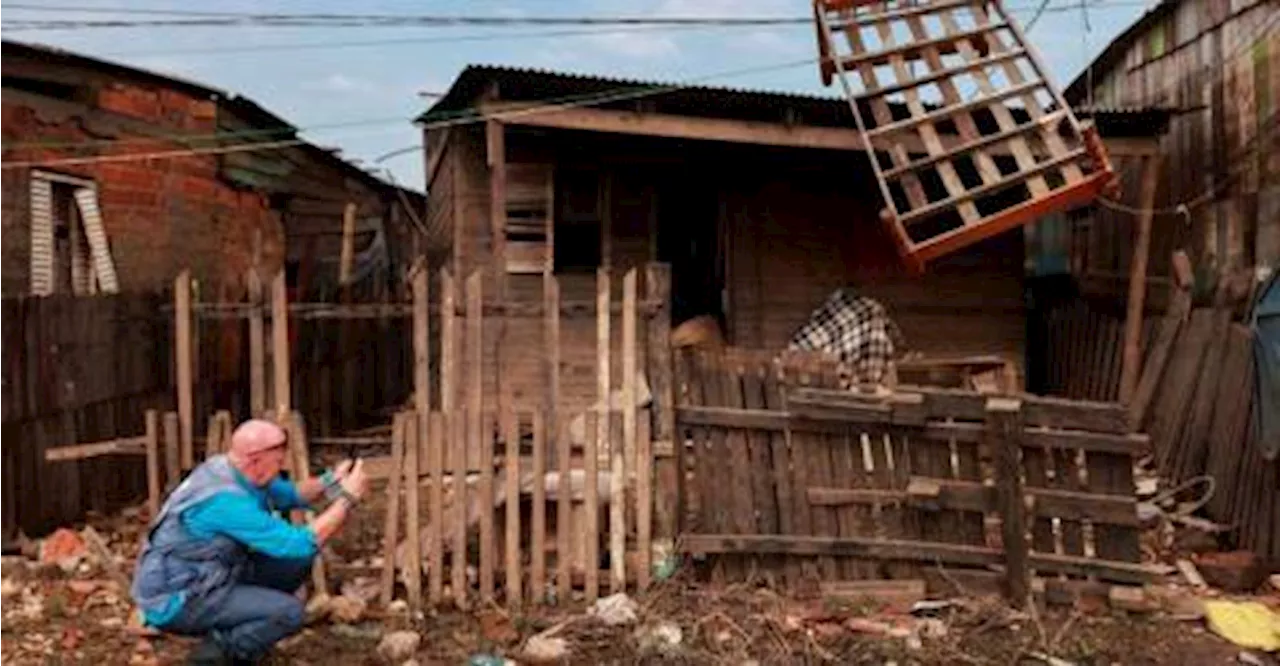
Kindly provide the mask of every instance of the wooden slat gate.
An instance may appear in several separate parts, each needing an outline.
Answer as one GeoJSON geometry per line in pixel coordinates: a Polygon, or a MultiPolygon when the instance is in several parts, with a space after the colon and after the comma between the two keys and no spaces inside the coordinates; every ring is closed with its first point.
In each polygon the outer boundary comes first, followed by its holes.
{"type": "Polygon", "coordinates": [[[690,354],[677,359],[677,433],[685,437],[692,470],[681,542],[687,552],[711,557],[712,578],[729,581],[763,573],[793,586],[841,580],[1000,576],[993,570],[1003,568],[1007,591],[1016,602],[1024,601],[1033,576],[1090,578],[1117,583],[1141,583],[1156,573],[1141,564],[1138,521],[1132,474],[1133,457],[1146,445],[1145,436],[1130,434],[1122,406],[1027,396],[994,396],[950,389],[907,387],[875,397],[836,389],[834,366],[777,361],[764,354],[728,350],[721,354],[690,354]]]}

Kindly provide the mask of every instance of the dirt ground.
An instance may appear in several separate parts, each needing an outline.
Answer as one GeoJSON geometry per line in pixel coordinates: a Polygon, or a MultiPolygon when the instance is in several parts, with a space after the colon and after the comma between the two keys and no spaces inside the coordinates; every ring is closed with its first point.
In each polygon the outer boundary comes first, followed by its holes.
{"type": "MultiPolygon", "coordinates": [[[[1277,656],[1253,653],[1254,661],[1240,661],[1241,650],[1208,630],[1203,619],[1178,619],[1162,613],[1129,613],[1096,603],[1017,612],[995,597],[964,596],[924,617],[904,607],[888,608],[869,601],[785,597],[761,585],[710,586],[689,566],[635,599],[636,621],[613,627],[590,615],[584,602],[511,611],[493,606],[470,612],[430,612],[414,619],[403,609],[381,609],[375,601],[360,620],[346,624],[323,618],[279,646],[270,664],[388,664],[376,649],[385,634],[406,629],[421,635],[416,664],[518,664],[540,663],[525,651],[534,635],[563,639],[568,652],[553,664],[813,664],[894,665],[1200,666],[1245,663],[1280,666],[1277,656]],[[500,657],[486,663],[473,657],[500,657]]],[[[129,619],[130,607],[124,583],[139,544],[145,516],[137,509],[109,517],[90,517],[90,523],[119,567],[114,574],[91,547],[72,563],[39,563],[37,546],[30,543],[24,557],[4,557],[0,659],[6,664],[78,664],[147,666],[182,663],[194,643],[192,639],[144,634],[129,619]]],[[[367,593],[375,581],[382,520],[381,510],[360,511],[331,550],[335,560],[374,567],[361,573],[330,571],[330,591],[364,587],[367,593]]],[[[1280,609],[1280,592],[1261,596],[1263,602],[1280,609]]]]}
{"type": "MultiPolygon", "coordinates": [[[[559,663],[590,664],[927,664],[1178,665],[1234,664],[1241,650],[1207,632],[1202,621],[1178,621],[1156,615],[1058,609],[1028,614],[1015,612],[994,599],[962,599],[927,620],[862,604],[836,604],[828,600],[788,600],[764,588],[714,588],[691,583],[682,575],[662,583],[638,600],[637,621],[614,628],[585,613],[582,603],[566,609],[545,608],[521,613],[492,608],[470,613],[435,613],[414,621],[408,615],[373,612],[357,624],[316,623],[279,647],[271,664],[384,664],[376,649],[383,633],[407,628],[422,633],[416,660],[419,664],[463,664],[476,655],[499,655],[526,664],[521,648],[529,637],[559,625],[551,634],[564,639],[570,651],[559,663]],[[1055,662],[1034,656],[1039,652],[1065,661],[1055,662]],[[678,639],[659,640],[663,632],[678,639]]],[[[54,565],[26,565],[7,557],[5,566],[3,662],[15,664],[118,664],[145,665],[181,663],[193,642],[185,638],[143,636],[127,623],[128,605],[116,584],[89,571],[68,577],[54,565]]]]}

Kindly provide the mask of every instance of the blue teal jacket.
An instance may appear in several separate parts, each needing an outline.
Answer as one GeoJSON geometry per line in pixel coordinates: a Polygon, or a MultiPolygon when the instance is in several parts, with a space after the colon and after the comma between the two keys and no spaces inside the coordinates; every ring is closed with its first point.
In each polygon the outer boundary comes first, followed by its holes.
{"type": "Polygon", "coordinates": [[[275,513],[308,507],[290,482],[279,477],[263,488],[255,487],[221,454],[203,462],[172,492],[153,521],[137,563],[131,593],[147,625],[162,628],[176,617],[191,598],[225,595],[243,572],[251,552],[274,558],[312,558],[319,551],[313,530],[307,526],[295,526],[275,513]]]}

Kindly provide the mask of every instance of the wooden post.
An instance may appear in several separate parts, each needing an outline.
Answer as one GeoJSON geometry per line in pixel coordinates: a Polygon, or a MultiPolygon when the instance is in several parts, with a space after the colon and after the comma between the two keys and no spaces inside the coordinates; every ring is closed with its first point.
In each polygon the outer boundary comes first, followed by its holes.
{"type": "MultiPolygon", "coordinates": [[[[466,428],[468,422],[459,399],[459,370],[462,350],[459,346],[456,310],[457,302],[457,285],[450,271],[444,268],[441,272],[441,392],[440,401],[447,428],[445,445],[449,450],[449,457],[452,462],[452,503],[454,516],[462,516],[459,508],[466,505],[466,428]]],[[[451,570],[450,587],[455,604],[460,608],[466,608],[466,537],[465,524],[457,519],[450,525],[452,530],[447,536],[453,540],[450,563],[451,570]]]]}
{"type": "Polygon", "coordinates": [[[989,451],[995,462],[997,498],[1002,521],[1002,533],[1005,558],[1007,592],[1011,603],[1018,608],[1024,607],[1029,600],[1028,545],[1026,535],[1024,496],[1021,474],[1021,436],[1022,430],[1021,401],[1008,398],[989,398],[986,404],[986,436],[989,451]]]}
{"type": "MultiPolygon", "coordinates": [[[[409,495],[408,530],[414,545],[420,543],[419,494],[419,472],[424,461],[433,471],[439,471],[430,464],[435,460],[437,445],[427,454],[425,462],[421,457],[426,446],[438,444],[430,431],[432,425],[431,418],[430,368],[428,307],[429,303],[428,282],[429,273],[425,258],[418,258],[412,269],[413,316],[412,333],[414,356],[414,402],[416,413],[416,427],[409,431],[416,435],[408,441],[413,447],[406,457],[412,476],[408,481],[409,495]]],[[[411,552],[418,557],[408,579],[414,587],[410,594],[410,604],[416,609],[420,607],[422,599],[421,570],[421,554],[418,547],[411,546],[411,552]]],[[[443,479],[437,473],[431,480],[433,486],[429,498],[434,501],[443,479]]],[[[433,506],[429,508],[428,520],[438,522],[437,507],[433,506]]],[[[433,588],[428,594],[433,600],[437,594],[433,588]]],[[[435,579],[437,572],[432,566],[431,579],[435,579]]],[[[433,542],[433,550],[438,550],[438,542],[433,542]]]]}
{"type": "Polygon", "coordinates": [[[181,464],[182,468],[188,470],[194,468],[194,456],[192,444],[193,412],[193,384],[191,276],[189,270],[184,270],[175,278],[174,287],[175,313],[175,325],[174,329],[175,341],[177,394],[181,464]]]}
{"type": "Polygon", "coordinates": [[[1172,289],[1167,311],[1159,325],[1146,366],[1142,370],[1134,397],[1129,404],[1129,424],[1132,430],[1140,430],[1146,419],[1147,411],[1154,397],[1179,332],[1191,309],[1192,301],[1191,290],[1193,275],[1189,260],[1184,252],[1180,250],[1173,253],[1171,259],[1172,289]]]}
{"type": "MultiPolygon", "coordinates": [[[[388,484],[387,509],[385,514],[383,556],[384,560],[381,584],[381,598],[384,606],[392,601],[394,594],[397,544],[400,519],[400,503],[404,454],[404,413],[396,413],[393,418],[391,446],[390,474],[388,484]]],[[[409,535],[410,540],[417,535],[409,535]]]]}
{"type": "Polygon", "coordinates": [[[428,284],[428,273],[425,260],[419,259],[412,270],[413,274],[412,288],[413,294],[413,329],[415,410],[417,410],[420,428],[425,432],[427,421],[431,406],[429,336],[428,307],[429,303],[428,284]]]}
{"type": "Polygon", "coordinates": [[[521,577],[520,470],[520,443],[518,414],[509,405],[502,415],[502,427],[505,443],[505,557],[507,603],[510,608],[517,609],[522,606],[523,586],[521,577]]]}
{"type": "MultiPolygon", "coordinates": [[[[588,459],[586,514],[588,524],[585,531],[588,537],[585,567],[588,603],[593,603],[599,595],[597,538],[590,536],[600,534],[599,526],[596,481],[594,471],[598,464],[598,457],[601,451],[613,451],[609,440],[611,415],[609,391],[611,387],[610,326],[611,322],[610,275],[608,268],[600,268],[597,272],[597,387],[599,409],[596,422],[595,446],[589,448],[588,459]]],[[[619,546],[624,544],[616,536],[611,534],[610,549],[615,577],[624,565],[617,561],[625,558],[619,546]]],[[[613,484],[621,481],[613,478],[613,484]]]]}
{"type": "MultiPolygon", "coordinates": [[[[636,506],[637,583],[641,590],[648,586],[651,554],[650,547],[652,524],[651,469],[647,455],[641,455],[641,445],[638,439],[637,409],[635,388],[638,372],[637,289],[638,276],[636,269],[632,268],[624,275],[623,288],[622,340],[623,348],[623,432],[626,456],[626,467],[634,469],[636,506]]],[[[631,473],[627,471],[622,478],[629,478],[631,473]]]]}
{"type": "Polygon", "coordinates": [[[263,287],[261,275],[256,266],[248,272],[248,290],[251,307],[249,323],[250,402],[252,416],[259,416],[267,409],[266,366],[263,287]]]}
{"type": "Polygon", "coordinates": [[[434,606],[443,600],[443,576],[444,512],[443,508],[444,474],[444,451],[449,442],[448,435],[452,414],[447,412],[429,414],[427,461],[428,472],[431,482],[428,493],[428,522],[430,533],[428,558],[429,566],[428,599],[434,606]]]}
{"type": "MultiPolygon", "coordinates": [[[[490,120],[486,123],[486,152],[490,186],[490,209],[493,259],[491,263],[494,280],[494,301],[506,305],[509,295],[507,284],[507,222],[505,126],[500,121],[490,120]]],[[[503,373],[505,366],[505,344],[507,328],[507,315],[504,311],[495,321],[497,328],[492,356],[495,396],[495,413],[498,421],[503,411],[510,403],[510,382],[503,381],[503,373]]]]}
{"type": "MultiPolygon", "coordinates": [[[[299,483],[309,480],[311,476],[309,462],[309,448],[305,424],[300,414],[294,410],[286,414],[284,426],[288,435],[291,455],[294,461],[294,480],[299,483]]],[[[313,593],[318,594],[328,594],[325,566],[323,558],[317,555],[312,568],[312,575],[313,593]]],[[[314,512],[309,510],[304,513],[308,521],[314,518],[314,512]]]]}
{"type": "Polygon", "coordinates": [[[158,515],[161,504],[161,485],[159,459],[159,419],[156,410],[146,410],[145,415],[146,457],[148,492],[148,506],[151,519],[158,515]]]}
{"type": "Polygon", "coordinates": [[[1125,320],[1124,341],[1119,397],[1121,404],[1131,404],[1138,384],[1141,359],[1141,337],[1144,315],[1147,271],[1154,203],[1161,159],[1158,153],[1142,158],[1143,166],[1140,198],[1142,210],[1136,221],[1137,226],[1131,265],[1127,311],[1125,320]]]}
{"type": "Polygon", "coordinates": [[[182,475],[182,470],[180,464],[180,457],[181,447],[179,429],[179,419],[177,414],[173,412],[165,412],[163,419],[163,427],[165,442],[165,452],[166,470],[165,491],[166,495],[177,486],[182,475]]]}
{"type": "MultiPolygon", "coordinates": [[[[483,413],[483,319],[482,273],[476,269],[466,281],[466,313],[469,407],[468,444],[462,465],[465,471],[470,456],[475,454],[480,473],[480,481],[477,489],[480,498],[479,505],[488,509],[481,511],[480,531],[479,594],[483,601],[491,601],[494,584],[494,567],[492,511],[492,435],[484,430],[485,421],[483,413]]],[[[463,484],[466,480],[464,475],[454,480],[458,484],[463,484]]],[[[459,521],[459,529],[465,529],[465,519],[459,521]]]]}
{"type": "Polygon", "coordinates": [[[354,202],[348,202],[344,209],[339,274],[339,284],[344,286],[350,281],[354,256],[354,244],[355,226],[357,206],[354,202]]]}
{"type": "MultiPolygon", "coordinates": [[[[625,273],[623,282],[622,325],[622,428],[623,436],[622,453],[620,457],[615,443],[612,474],[613,478],[611,507],[612,511],[611,522],[615,522],[612,550],[622,552],[625,561],[627,535],[626,508],[626,489],[630,484],[630,477],[637,463],[637,417],[635,385],[637,380],[637,323],[636,318],[637,296],[637,271],[633,267],[625,273]]],[[[625,570],[620,566],[615,568],[614,592],[625,591],[626,583],[625,570]]],[[[648,498],[637,495],[637,504],[644,504],[648,498]]],[[[637,529],[642,512],[637,505],[637,529]]]]}
{"type": "MultiPolygon", "coordinates": [[[[571,590],[572,543],[571,539],[572,519],[571,494],[564,490],[568,485],[571,472],[571,443],[561,430],[558,409],[560,394],[560,293],[558,279],[553,276],[544,276],[545,353],[544,360],[548,381],[546,396],[547,421],[545,426],[549,440],[555,445],[557,474],[560,489],[557,495],[557,550],[556,596],[558,604],[568,603],[571,590]]],[[[587,431],[587,437],[591,439],[591,433],[587,431]]]]}
{"type": "Polygon", "coordinates": [[[274,278],[272,284],[272,364],[274,376],[274,395],[278,417],[291,411],[289,336],[287,294],[285,282],[285,274],[282,269],[274,278]]]}
{"type": "Polygon", "coordinates": [[[683,483],[683,442],[676,442],[675,429],[673,365],[670,341],[670,268],[668,264],[653,262],[646,266],[645,292],[647,302],[659,304],[657,309],[647,323],[647,356],[648,378],[652,394],[651,419],[651,439],[657,447],[672,451],[673,455],[654,461],[658,491],[653,499],[658,533],[661,538],[673,539],[680,529],[683,483]]]}
{"type": "Polygon", "coordinates": [[[531,572],[530,577],[531,599],[534,604],[541,604],[545,599],[546,571],[546,488],[545,480],[547,471],[546,436],[544,420],[540,411],[534,409],[532,417],[533,447],[531,469],[532,484],[531,547],[531,572]]]}
{"type": "Polygon", "coordinates": [[[405,478],[406,531],[405,566],[405,579],[408,590],[408,600],[410,608],[415,612],[422,609],[421,557],[420,542],[420,495],[419,452],[421,448],[420,432],[421,415],[412,412],[406,417],[403,432],[404,463],[402,472],[405,478]]]}

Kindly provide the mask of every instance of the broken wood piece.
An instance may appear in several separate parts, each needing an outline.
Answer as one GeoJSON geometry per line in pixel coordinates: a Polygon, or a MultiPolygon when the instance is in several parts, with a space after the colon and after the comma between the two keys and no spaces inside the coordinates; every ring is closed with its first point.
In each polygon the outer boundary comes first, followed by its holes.
{"type": "Polygon", "coordinates": [[[1179,571],[1192,587],[1198,589],[1206,589],[1208,585],[1194,564],[1190,561],[1186,559],[1177,559],[1176,564],[1179,571]]]}
{"type": "Polygon", "coordinates": [[[868,599],[874,600],[885,610],[902,613],[908,612],[915,603],[926,598],[927,589],[925,579],[905,579],[895,580],[824,581],[819,584],[820,594],[825,598],[836,598],[855,603],[868,599]]]}
{"type": "Polygon", "coordinates": [[[146,455],[147,437],[135,437],[119,438],[97,442],[58,447],[46,450],[44,459],[49,462],[82,460],[107,455],[146,455]]]}

